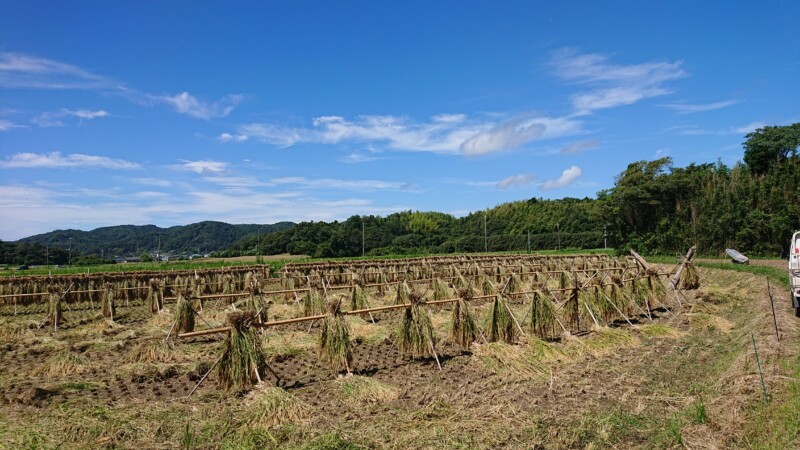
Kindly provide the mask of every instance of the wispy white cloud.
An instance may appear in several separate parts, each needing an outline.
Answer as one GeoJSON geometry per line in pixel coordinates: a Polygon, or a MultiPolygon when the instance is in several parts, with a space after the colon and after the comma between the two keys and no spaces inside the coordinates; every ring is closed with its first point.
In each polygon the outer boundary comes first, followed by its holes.
{"type": "Polygon", "coordinates": [[[221,174],[228,171],[228,163],[226,162],[209,160],[198,160],[196,161],[182,160],[180,164],[172,166],[174,169],[191,171],[200,174],[221,174]]]}
{"type": "Polygon", "coordinates": [[[183,92],[176,95],[157,95],[147,94],[148,98],[153,101],[168,104],[177,112],[192,117],[207,120],[214,118],[224,117],[230,114],[233,110],[244,98],[242,95],[228,95],[215,102],[206,102],[198,99],[187,92],[183,92]]]}
{"type": "Polygon", "coordinates": [[[108,112],[104,110],[97,110],[95,111],[83,109],[75,110],[67,110],[63,110],[66,114],[71,115],[77,117],[81,119],[85,119],[89,120],[97,118],[105,117],[110,116],[108,112]]]}
{"type": "Polygon", "coordinates": [[[745,125],[737,127],[732,128],[731,132],[742,134],[748,134],[758,129],[766,126],[766,123],[759,121],[755,121],[745,125]]]}
{"type": "Polygon", "coordinates": [[[290,176],[286,177],[282,177],[274,178],[270,181],[275,184],[300,184],[306,182],[306,178],[302,177],[297,177],[290,176]]]}
{"type": "Polygon", "coordinates": [[[461,144],[461,151],[467,155],[477,155],[491,153],[516,148],[528,142],[539,139],[544,139],[575,134],[580,131],[580,122],[567,118],[534,117],[532,118],[517,118],[509,120],[477,134],[461,144]]]}
{"type": "Polygon", "coordinates": [[[228,188],[249,188],[260,187],[273,186],[276,184],[269,182],[264,182],[254,177],[246,176],[205,176],[202,180],[228,188]]]}
{"type": "MultiPolygon", "coordinates": [[[[164,104],[169,106],[178,113],[205,120],[228,116],[244,99],[244,95],[228,95],[213,102],[203,101],[185,91],[175,95],[157,95],[141,91],[74,65],[35,56],[6,52],[0,54],[0,87],[14,89],[83,89],[115,94],[127,99],[133,103],[141,105],[164,104]]],[[[33,118],[32,122],[40,126],[59,126],[63,125],[57,118],[70,115],[83,119],[92,119],[109,115],[103,111],[74,110],[62,110],[62,113],[45,113],[33,118]]]]}
{"type": "Polygon", "coordinates": [[[289,147],[304,140],[300,135],[300,133],[294,129],[271,124],[259,123],[244,124],[238,128],[239,134],[250,138],[254,138],[263,142],[282,147],[289,147]]]}
{"type": "MultiPolygon", "coordinates": [[[[610,63],[607,57],[597,54],[579,54],[568,49],[557,53],[550,62],[556,76],[562,80],[590,88],[572,96],[573,115],[559,117],[524,115],[511,116],[507,115],[472,117],[462,114],[438,114],[425,121],[416,121],[405,117],[386,115],[364,115],[349,119],[339,116],[323,116],[315,118],[310,126],[291,127],[270,123],[252,123],[239,126],[236,133],[225,133],[218,139],[228,142],[234,141],[234,136],[247,136],[276,146],[287,147],[304,143],[338,144],[352,142],[378,144],[394,150],[470,155],[484,155],[516,148],[533,141],[580,134],[582,130],[582,122],[575,117],[597,110],[631,104],[644,99],[669,93],[665,83],[686,76],[679,62],[649,62],[625,65],[610,63]]],[[[346,162],[359,162],[365,159],[355,156],[346,162]]],[[[573,151],[584,150],[590,141],[585,141],[582,148],[573,151]]]]}
{"type": "Polygon", "coordinates": [[[141,177],[139,178],[133,178],[129,180],[133,182],[142,185],[148,186],[166,188],[172,186],[172,182],[166,179],[161,178],[147,177],[141,177]]]}
{"type": "Polygon", "coordinates": [[[595,110],[604,109],[633,104],[643,99],[668,94],[670,91],[660,87],[634,86],[619,86],[617,87],[601,89],[591,92],[579,94],[572,96],[572,102],[577,114],[581,115],[588,114],[595,110]]]}
{"type": "Polygon", "coordinates": [[[464,114],[443,114],[432,117],[428,122],[417,122],[400,116],[359,116],[352,120],[337,116],[324,116],[314,119],[311,127],[290,128],[271,124],[256,123],[239,126],[237,134],[251,137],[276,146],[287,147],[300,143],[313,143],[336,144],[348,142],[355,142],[386,145],[388,149],[453,154],[478,155],[512,149],[531,141],[580,133],[581,122],[570,118],[541,116],[517,117],[498,122],[484,118],[470,119],[464,114]]]}
{"type": "Polygon", "coordinates": [[[230,142],[245,142],[250,138],[246,135],[238,134],[231,134],[226,132],[221,134],[217,137],[218,141],[223,143],[230,142]]]}
{"type": "Polygon", "coordinates": [[[110,115],[106,110],[92,110],[84,109],[72,110],[63,108],[53,112],[45,112],[31,118],[31,123],[32,123],[40,127],[48,127],[63,126],[67,125],[60,119],[67,117],[77,117],[81,122],[84,120],[92,120],[98,118],[106,117],[110,115]]]}
{"type": "Polygon", "coordinates": [[[349,180],[326,178],[316,178],[310,179],[303,177],[280,177],[271,179],[270,182],[276,185],[296,185],[300,188],[318,190],[345,190],[366,192],[390,190],[395,191],[418,192],[418,188],[409,183],[403,182],[393,182],[378,180],[349,180]]]}
{"type": "Polygon", "coordinates": [[[149,199],[159,199],[169,197],[170,194],[165,192],[153,191],[140,191],[132,194],[132,196],[136,198],[149,199]]]}
{"type": "Polygon", "coordinates": [[[547,180],[540,184],[539,188],[543,190],[548,190],[566,187],[575,182],[582,174],[580,167],[574,165],[564,170],[559,178],[547,180]]]}
{"type": "Polygon", "coordinates": [[[575,142],[568,145],[560,149],[558,153],[565,154],[576,154],[589,149],[595,148],[599,145],[599,141],[595,139],[585,140],[575,142]]]}
{"type": "Polygon", "coordinates": [[[6,119],[0,119],[0,132],[10,131],[11,130],[19,128],[26,128],[24,125],[18,124],[6,119]]]}
{"type": "Polygon", "coordinates": [[[529,174],[520,174],[508,177],[496,183],[496,188],[501,189],[506,189],[510,187],[519,187],[531,184],[534,180],[534,176],[529,174]]]}
{"type": "Polygon", "coordinates": [[[354,151],[343,157],[340,161],[351,164],[368,162],[378,160],[382,158],[372,154],[362,152],[354,151]]]}
{"type": "Polygon", "coordinates": [[[556,53],[550,62],[556,76],[568,82],[588,86],[590,90],[572,95],[571,101],[576,115],[585,115],[597,110],[632,104],[644,99],[667,94],[671,92],[664,83],[687,76],[686,72],[681,67],[682,61],[670,62],[662,61],[623,65],[610,63],[606,56],[598,54],[580,54],[569,48],[556,53]]]}
{"type": "Polygon", "coordinates": [[[112,87],[114,83],[107,78],[90,72],[76,66],[44,58],[14,53],[0,53],[0,87],[9,88],[42,89],[102,89],[112,87]]]}
{"type": "Polygon", "coordinates": [[[126,160],[93,155],[79,154],[73,154],[63,155],[59,152],[41,153],[33,153],[23,152],[13,154],[0,161],[0,168],[98,168],[127,170],[140,168],[139,164],[126,160]]]}
{"type": "Polygon", "coordinates": [[[753,122],[740,126],[732,126],[728,128],[716,129],[711,129],[701,128],[695,125],[680,125],[667,128],[665,131],[681,135],[685,135],[689,136],[694,135],[744,135],[752,132],[759,128],[766,126],[766,123],[759,121],[753,121],[753,122]]]}
{"type": "Polygon", "coordinates": [[[680,113],[681,114],[686,114],[716,110],[728,107],[739,102],[736,100],[726,100],[717,102],[701,104],[675,103],[659,105],[680,113]]]}

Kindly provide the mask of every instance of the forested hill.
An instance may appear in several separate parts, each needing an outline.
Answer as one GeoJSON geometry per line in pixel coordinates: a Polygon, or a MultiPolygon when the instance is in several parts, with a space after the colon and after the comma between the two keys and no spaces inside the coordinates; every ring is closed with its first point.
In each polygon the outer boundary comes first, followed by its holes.
{"type": "Polygon", "coordinates": [[[163,252],[186,253],[204,253],[227,248],[236,241],[251,235],[256,236],[259,232],[264,235],[287,229],[295,224],[288,222],[281,222],[269,225],[245,224],[234,225],[220,222],[206,221],[188,225],[162,228],[152,225],[139,226],[125,225],[98,228],[91,231],[69,230],[58,230],[21,239],[19,243],[48,245],[53,248],[67,249],[71,243],[73,251],[84,254],[92,254],[109,256],[120,255],[137,255],[142,252],[159,250],[163,252]]]}
{"type": "Polygon", "coordinates": [[[252,236],[234,244],[227,254],[274,254],[287,252],[322,257],[397,254],[437,252],[462,252],[554,249],[567,247],[588,248],[603,247],[605,236],[608,246],[622,250],[632,247],[649,254],[674,254],[696,244],[701,254],[722,254],[729,246],[754,255],[783,256],[793,231],[800,230],[800,159],[796,153],[800,144],[800,123],[789,126],[765,127],[747,135],[744,144],[743,163],[730,168],[723,164],[692,164],[686,167],[674,167],[670,158],[630,163],[619,175],[613,187],[598,194],[597,198],[545,200],[535,198],[504,204],[460,218],[437,212],[402,212],[385,216],[354,216],[343,222],[305,222],[257,241],[252,236]]]}
{"type": "Polygon", "coordinates": [[[800,230],[800,127],[799,123],[789,126],[765,127],[747,135],[743,144],[743,163],[730,167],[720,163],[674,167],[671,158],[632,162],[618,176],[613,187],[598,193],[597,198],[547,200],[535,198],[503,204],[458,218],[443,213],[406,211],[385,216],[354,216],[342,222],[304,222],[296,225],[286,222],[269,225],[233,225],[217,222],[206,222],[163,229],[153,226],[121,226],[100,228],[92,231],[60,230],[23,239],[20,243],[45,244],[52,248],[67,248],[72,237],[72,250],[83,254],[112,255],[135,254],[160,248],[162,252],[197,253],[227,249],[223,255],[292,253],[323,257],[342,257],[366,255],[495,251],[517,251],[566,248],[597,248],[605,245],[622,250],[632,247],[646,254],[674,254],[696,244],[701,255],[722,254],[729,246],[750,255],[783,256],[793,231],[800,230]]]}
{"type": "MultiPolygon", "coordinates": [[[[530,236],[531,249],[554,249],[560,247],[594,248],[603,246],[603,230],[598,200],[568,198],[557,200],[534,199],[504,204],[488,210],[486,225],[486,239],[484,239],[484,212],[479,212],[460,218],[437,212],[401,212],[384,216],[354,216],[343,222],[303,222],[290,229],[261,238],[260,251],[265,254],[293,253],[310,255],[315,257],[358,256],[362,255],[362,219],[364,253],[370,255],[423,253],[440,253],[523,250],[528,246],[530,236]]],[[[225,255],[256,254],[258,243],[252,237],[236,243],[225,255]]]]}

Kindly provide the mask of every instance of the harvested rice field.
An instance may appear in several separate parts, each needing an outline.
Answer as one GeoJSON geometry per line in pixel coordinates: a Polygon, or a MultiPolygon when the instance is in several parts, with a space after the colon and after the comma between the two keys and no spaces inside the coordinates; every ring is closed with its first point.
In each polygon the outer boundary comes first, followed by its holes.
{"type": "Polygon", "coordinates": [[[797,448],[800,444],[800,322],[793,316],[785,289],[773,287],[775,320],[764,276],[716,269],[689,268],[673,290],[674,267],[595,255],[556,256],[492,255],[326,263],[293,263],[274,273],[261,266],[181,272],[3,280],[0,305],[0,448],[619,448],[797,448]]]}

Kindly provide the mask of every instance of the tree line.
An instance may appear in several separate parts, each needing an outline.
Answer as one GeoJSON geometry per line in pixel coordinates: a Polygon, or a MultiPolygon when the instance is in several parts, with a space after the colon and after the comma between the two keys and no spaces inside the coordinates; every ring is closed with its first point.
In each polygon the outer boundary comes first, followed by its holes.
{"type": "Polygon", "coordinates": [[[538,250],[564,248],[597,248],[606,245],[624,251],[632,247],[649,254],[676,254],[695,244],[703,255],[721,255],[726,248],[735,248],[747,254],[783,257],[792,232],[800,228],[800,168],[797,151],[800,140],[800,123],[788,126],[763,127],[745,136],[743,162],[729,167],[722,162],[675,167],[671,158],[634,162],[618,175],[612,188],[599,192],[596,198],[547,200],[538,198],[507,203],[459,218],[436,212],[405,211],[385,216],[353,216],[342,222],[302,222],[291,228],[259,238],[251,236],[236,243],[220,255],[303,254],[315,257],[343,257],[403,254],[538,250]]]}
{"type": "Polygon", "coordinates": [[[163,228],[152,225],[126,225],[103,227],[91,231],[69,230],[58,230],[25,238],[13,243],[5,243],[6,252],[0,253],[0,263],[24,264],[46,264],[45,248],[72,250],[74,264],[75,255],[96,255],[105,261],[111,261],[118,256],[138,256],[152,252],[179,254],[205,253],[228,248],[235,242],[250,235],[267,234],[291,227],[293,223],[287,222],[266,225],[252,224],[241,224],[235,225],[212,221],[206,221],[188,225],[163,228]],[[15,251],[9,248],[19,246],[15,251]]]}
{"type": "Polygon", "coordinates": [[[323,257],[342,257],[497,251],[533,251],[571,248],[584,249],[608,246],[625,253],[631,247],[648,254],[676,254],[695,244],[702,255],[721,255],[726,248],[735,248],[748,255],[784,256],[792,233],[800,228],[800,159],[796,153],[800,144],[800,127],[800,123],[787,126],[766,126],[747,135],[743,144],[743,162],[730,167],[720,162],[675,167],[671,158],[632,162],[618,175],[612,188],[599,192],[596,198],[531,199],[506,203],[461,217],[435,212],[406,211],[383,216],[353,216],[344,221],[324,222],[281,223],[270,226],[236,225],[208,222],[166,229],[128,226],[108,227],[89,232],[73,230],[59,231],[28,238],[18,243],[0,243],[0,262],[19,264],[44,264],[48,244],[51,264],[65,264],[66,247],[55,248],[73,238],[73,264],[79,251],[91,256],[103,248],[130,253],[142,243],[155,250],[159,238],[163,249],[178,248],[191,251],[214,248],[227,250],[211,253],[218,256],[263,255],[287,253],[323,257]]]}

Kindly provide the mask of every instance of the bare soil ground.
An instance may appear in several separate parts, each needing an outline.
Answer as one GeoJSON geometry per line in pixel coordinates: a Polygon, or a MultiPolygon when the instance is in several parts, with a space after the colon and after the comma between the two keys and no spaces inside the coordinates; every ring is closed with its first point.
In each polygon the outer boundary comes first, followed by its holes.
{"type": "MultiPolygon", "coordinates": [[[[432,321],[442,339],[438,347],[442,371],[433,359],[415,360],[400,355],[392,339],[398,318],[394,313],[375,314],[375,321],[349,317],[354,343],[354,377],[343,377],[316,363],[316,329],[301,324],[267,331],[261,338],[270,362],[279,379],[269,378],[263,387],[241,398],[218,390],[213,374],[191,397],[186,397],[217,358],[222,336],[208,336],[167,344],[163,341],[172,319],[167,312],[151,318],[140,304],[118,305],[117,324],[107,324],[89,305],[72,305],[62,329],[36,328],[44,317],[41,305],[12,312],[8,307],[0,309],[0,448],[617,448],[798,448],[800,421],[800,320],[793,317],[787,292],[775,291],[780,340],[776,337],[771,308],[762,278],[745,273],[701,268],[702,287],[674,304],[672,310],[659,310],[652,323],[642,315],[634,323],[594,330],[546,344],[523,336],[517,345],[483,344],[464,351],[447,340],[449,310],[432,311],[432,321]],[[765,402],[752,341],[756,342],[769,402],[765,402]]],[[[274,304],[271,318],[297,316],[296,305],[274,304]]],[[[202,316],[213,325],[221,323],[225,315],[210,302],[202,316]]],[[[523,303],[513,306],[522,318],[523,303]]]]}

